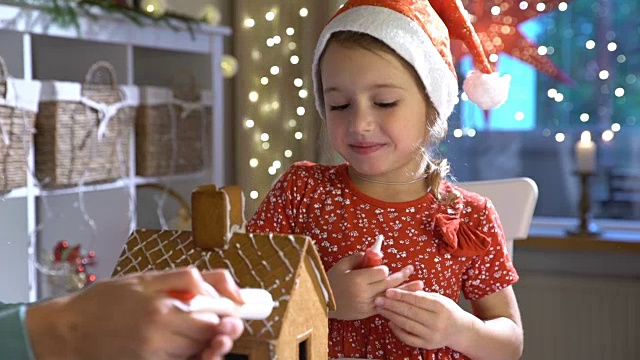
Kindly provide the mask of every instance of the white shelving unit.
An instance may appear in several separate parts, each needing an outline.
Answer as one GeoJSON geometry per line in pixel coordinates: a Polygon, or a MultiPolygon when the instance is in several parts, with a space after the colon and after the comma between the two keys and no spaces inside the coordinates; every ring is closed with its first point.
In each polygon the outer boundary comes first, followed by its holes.
{"type": "MultiPolygon", "coordinates": [[[[197,75],[201,88],[213,91],[211,138],[206,169],[200,173],[159,178],[143,178],[135,175],[135,155],[129,159],[130,176],[113,182],[60,189],[39,189],[30,177],[26,187],[14,190],[0,197],[0,300],[5,302],[18,301],[33,301],[41,298],[40,290],[45,286],[37,268],[37,254],[44,249],[50,251],[57,241],[64,239],[73,244],[80,243],[84,249],[96,250],[99,266],[92,271],[100,278],[109,276],[131,227],[146,226],[152,216],[138,212],[130,214],[129,208],[139,210],[146,201],[149,207],[153,204],[152,195],[137,191],[137,186],[152,183],[165,183],[186,197],[197,185],[207,183],[222,185],[225,180],[225,161],[231,157],[225,154],[225,135],[223,77],[219,66],[223,52],[224,37],[231,35],[231,29],[226,27],[197,26],[192,33],[150,23],[140,27],[125,19],[105,13],[98,21],[86,18],[80,18],[80,32],[73,28],[61,28],[51,23],[47,15],[36,9],[0,4],[0,55],[4,57],[10,74],[14,77],[30,80],[52,80],[82,82],[91,64],[98,60],[107,60],[114,65],[120,85],[169,86],[175,71],[190,71],[197,75]]],[[[135,154],[135,141],[131,141],[131,155],[135,154]]],[[[33,149],[31,149],[30,164],[33,169],[33,149]]]]}

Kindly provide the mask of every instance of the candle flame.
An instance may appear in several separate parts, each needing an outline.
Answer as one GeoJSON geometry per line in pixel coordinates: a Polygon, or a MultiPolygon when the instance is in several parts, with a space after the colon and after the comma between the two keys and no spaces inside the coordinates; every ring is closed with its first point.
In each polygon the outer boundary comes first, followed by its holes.
{"type": "Polygon", "coordinates": [[[592,140],[591,133],[588,131],[583,131],[581,135],[580,142],[584,144],[587,144],[591,142],[592,140]]]}

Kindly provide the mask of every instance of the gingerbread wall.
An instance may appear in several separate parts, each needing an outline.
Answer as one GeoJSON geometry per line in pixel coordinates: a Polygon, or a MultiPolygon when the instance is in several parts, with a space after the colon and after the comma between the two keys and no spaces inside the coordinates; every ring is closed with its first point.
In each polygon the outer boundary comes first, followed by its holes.
{"type": "Polygon", "coordinates": [[[310,260],[306,257],[304,263],[305,271],[301,271],[297,282],[297,286],[294,290],[283,321],[280,340],[277,344],[276,348],[282,359],[303,359],[298,356],[298,342],[307,339],[307,360],[326,360],[328,356],[327,342],[328,336],[327,304],[322,296],[316,296],[315,271],[310,260]],[[299,339],[300,335],[304,338],[299,339]]]}

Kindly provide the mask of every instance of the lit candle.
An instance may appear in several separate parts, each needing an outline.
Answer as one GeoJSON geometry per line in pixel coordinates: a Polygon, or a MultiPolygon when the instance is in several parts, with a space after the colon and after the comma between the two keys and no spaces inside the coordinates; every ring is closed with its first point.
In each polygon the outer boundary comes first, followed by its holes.
{"type": "Polygon", "coordinates": [[[577,142],[575,148],[577,163],[577,170],[581,173],[592,173],[595,171],[596,161],[596,144],[592,141],[590,131],[583,131],[581,135],[580,141],[577,142]]]}

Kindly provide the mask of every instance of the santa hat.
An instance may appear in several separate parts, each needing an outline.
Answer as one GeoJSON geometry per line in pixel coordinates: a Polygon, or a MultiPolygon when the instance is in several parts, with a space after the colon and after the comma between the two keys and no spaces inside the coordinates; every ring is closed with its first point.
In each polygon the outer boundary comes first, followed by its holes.
{"type": "Polygon", "coordinates": [[[333,32],[346,31],[365,33],[382,41],[413,66],[423,83],[427,93],[443,119],[448,119],[457,101],[458,91],[458,81],[450,49],[450,37],[463,41],[472,56],[475,69],[468,74],[463,84],[463,88],[469,99],[484,110],[495,108],[503,104],[507,100],[510,81],[510,75],[500,76],[494,72],[486,57],[479,39],[460,0],[349,0],[330,20],[321,34],[316,48],[313,64],[314,87],[318,112],[324,117],[324,99],[320,81],[319,60],[333,32]]]}

